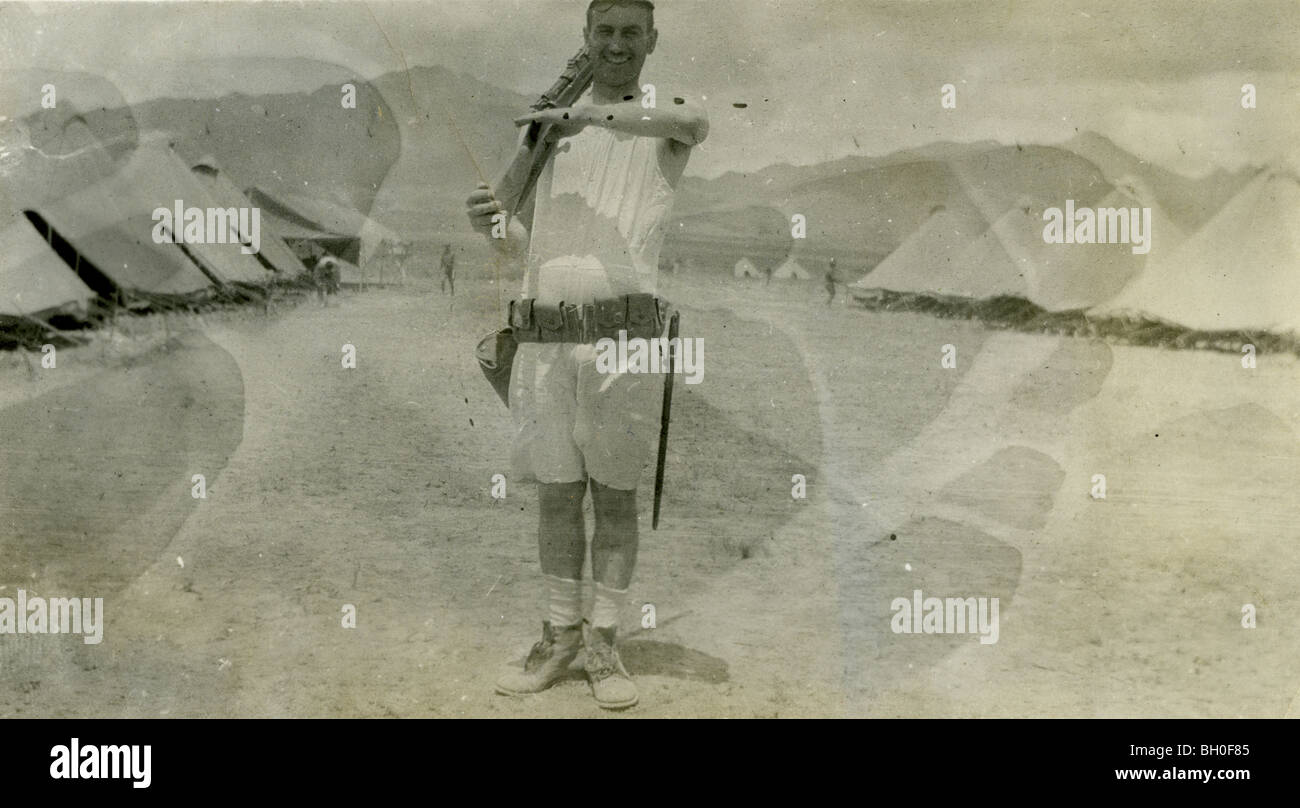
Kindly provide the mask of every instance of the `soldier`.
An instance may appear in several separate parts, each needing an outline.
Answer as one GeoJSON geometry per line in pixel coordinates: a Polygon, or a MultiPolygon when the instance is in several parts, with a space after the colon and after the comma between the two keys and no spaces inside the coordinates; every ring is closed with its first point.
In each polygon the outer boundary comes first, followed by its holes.
{"type": "Polygon", "coordinates": [[[327,253],[323,253],[316,262],[313,272],[313,280],[315,284],[319,301],[325,304],[327,295],[335,295],[339,289],[340,272],[337,260],[327,253]]]}
{"type": "Polygon", "coordinates": [[[592,91],[573,106],[532,113],[515,121],[522,126],[535,120],[564,127],[564,138],[538,180],[534,203],[511,222],[506,239],[491,239],[492,217],[503,208],[484,183],[466,200],[471,223],[505,256],[525,257],[524,299],[514,302],[512,322],[519,340],[509,392],[514,431],[513,461],[516,477],[539,483],[539,556],[547,590],[542,637],[529,653],[523,671],[511,671],[497,682],[497,692],[514,696],[542,691],[561,679],[584,645],[581,594],[585,551],[584,498],[589,489],[596,521],[591,551],[595,592],[586,646],[585,669],[598,705],[609,709],[633,706],[639,698],[615,646],[618,621],[634,571],[638,545],[636,491],[640,474],[652,452],[663,382],[661,376],[598,373],[594,345],[563,334],[587,333],[582,324],[569,321],[575,310],[595,313],[587,327],[660,323],[663,311],[653,296],[667,215],[692,148],[704,140],[709,127],[703,108],[688,98],[659,89],[655,106],[642,105],[641,67],[657,43],[653,3],[643,0],[596,0],[589,5],[583,34],[594,71],[592,91]]]}
{"type": "Polygon", "coordinates": [[[837,290],[836,267],[836,260],[833,256],[829,262],[829,268],[825,276],[825,287],[828,292],[827,306],[831,305],[834,299],[837,290]]]}
{"type": "Polygon", "coordinates": [[[442,290],[445,294],[450,286],[451,295],[454,296],[454,276],[455,258],[450,244],[446,244],[443,252],[441,256],[441,268],[443,273],[442,290]]]}

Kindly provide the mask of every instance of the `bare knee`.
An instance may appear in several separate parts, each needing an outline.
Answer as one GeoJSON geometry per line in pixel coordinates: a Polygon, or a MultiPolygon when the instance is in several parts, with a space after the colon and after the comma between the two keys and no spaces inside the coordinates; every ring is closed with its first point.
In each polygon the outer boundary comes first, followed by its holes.
{"type": "Polygon", "coordinates": [[[636,490],[623,490],[604,485],[591,478],[590,485],[594,507],[615,510],[628,510],[635,514],[636,490]]]}
{"type": "Polygon", "coordinates": [[[565,523],[581,517],[586,485],[585,480],[569,483],[546,483],[538,485],[540,514],[543,525],[550,523],[565,523]]]}
{"type": "Polygon", "coordinates": [[[621,543],[627,541],[636,541],[636,491],[611,488],[591,479],[590,484],[597,531],[596,538],[605,543],[621,543]]]}

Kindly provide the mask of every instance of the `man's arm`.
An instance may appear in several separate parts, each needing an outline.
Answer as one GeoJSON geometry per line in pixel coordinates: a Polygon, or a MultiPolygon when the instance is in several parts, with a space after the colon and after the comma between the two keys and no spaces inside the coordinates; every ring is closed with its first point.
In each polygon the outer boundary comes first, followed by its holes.
{"type": "Polygon", "coordinates": [[[519,218],[526,218],[531,221],[531,205],[526,206],[530,214],[526,217],[521,210],[521,216],[512,218],[505,216],[504,206],[496,199],[487,183],[480,183],[466,201],[467,213],[473,229],[486,237],[490,245],[500,254],[509,260],[522,261],[527,251],[529,232],[519,218]],[[501,214],[505,223],[504,238],[493,237],[493,230],[499,227],[493,220],[497,214],[501,214]]]}
{"type": "Polygon", "coordinates": [[[703,107],[695,101],[675,96],[669,103],[648,109],[643,107],[639,99],[613,104],[582,104],[569,108],[555,108],[531,113],[515,120],[516,125],[525,125],[533,121],[538,121],[574,127],[597,126],[638,136],[666,139],[685,146],[694,146],[704,142],[709,130],[708,119],[703,107]]]}

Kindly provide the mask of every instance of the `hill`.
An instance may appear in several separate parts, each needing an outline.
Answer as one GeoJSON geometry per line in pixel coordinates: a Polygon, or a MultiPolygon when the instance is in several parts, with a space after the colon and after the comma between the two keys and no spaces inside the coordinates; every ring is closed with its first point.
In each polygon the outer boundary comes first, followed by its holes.
{"type": "MultiPolygon", "coordinates": [[[[286,193],[315,193],[367,213],[402,151],[402,131],[386,98],[373,84],[341,74],[337,65],[300,59],[256,59],[269,83],[276,74],[297,75],[314,66],[319,77],[336,76],[337,83],[323,84],[313,91],[263,94],[233,93],[214,98],[159,98],[131,107],[139,129],[172,132],[176,151],[192,163],[211,154],[240,188],[256,185],[286,193]],[[356,87],[356,108],[344,108],[341,87],[346,81],[356,87]]],[[[195,63],[195,73],[222,69],[222,61],[195,63]]]]}
{"type": "MultiPolygon", "coordinates": [[[[297,86],[315,77],[321,84],[311,91],[227,94],[213,98],[161,98],[130,108],[137,129],[174,132],[177,151],[190,160],[213,154],[238,185],[321,196],[366,212],[411,240],[441,239],[467,244],[477,241],[463,223],[462,200],[475,183],[495,178],[511,152],[517,131],[510,123],[532,99],[446,68],[420,66],[362,82],[337,65],[301,59],[264,59],[239,66],[241,76],[263,76],[268,87],[297,86]],[[357,109],[345,109],[340,102],[340,84],[350,80],[357,88],[357,109]]],[[[868,270],[920,228],[937,207],[975,205],[991,223],[1013,205],[1028,199],[1042,208],[1072,198],[1082,205],[1094,204],[1118,185],[1146,204],[1158,204],[1182,232],[1193,233],[1253,177],[1254,171],[1217,172],[1199,179],[1188,179],[1133,156],[1099,134],[1087,132],[1057,145],[939,142],[878,157],[852,156],[807,166],[775,165],[753,172],[682,178],[663,256],[728,271],[743,254],[760,265],[777,265],[796,248],[789,227],[795,213],[807,218],[807,240],[797,247],[814,265],[834,255],[847,278],[868,270]]],[[[231,69],[219,60],[195,64],[196,87],[204,73],[231,69]]]]}

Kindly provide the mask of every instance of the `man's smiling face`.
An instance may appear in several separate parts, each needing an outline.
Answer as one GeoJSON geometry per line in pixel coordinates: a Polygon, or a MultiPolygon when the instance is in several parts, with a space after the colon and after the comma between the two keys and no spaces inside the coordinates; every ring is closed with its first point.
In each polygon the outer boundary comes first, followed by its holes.
{"type": "Polygon", "coordinates": [[[589,24],[584,30],[584,37],[593,62],[596,83],[608,86],[621,87],[637,80],[647,56],[653,52],[657,38],[657,31],[651,27],[652,16],[649,10],[637,5],[613,4],[602,9],[599,5],[591,11],[589,24]]]}

